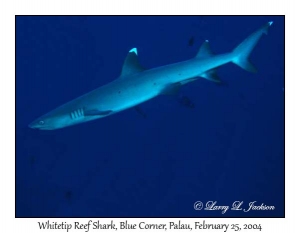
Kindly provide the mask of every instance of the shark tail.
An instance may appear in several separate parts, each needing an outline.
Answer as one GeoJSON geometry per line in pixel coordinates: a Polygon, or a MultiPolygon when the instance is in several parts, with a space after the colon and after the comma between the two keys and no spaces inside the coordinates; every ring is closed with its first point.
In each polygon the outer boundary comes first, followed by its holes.
{"type": "Polygon", "coordinates": [[[232,62],[249,72],[257,72],[256,68],[254,67],[248,59],[252,51],[260,39],[263,34],[267,34],[268,32],[268,28],[274,23],[271,21],[264,25],[259,29],[253,33],[248,37],[233,50],[233,58],[232,62]]]}

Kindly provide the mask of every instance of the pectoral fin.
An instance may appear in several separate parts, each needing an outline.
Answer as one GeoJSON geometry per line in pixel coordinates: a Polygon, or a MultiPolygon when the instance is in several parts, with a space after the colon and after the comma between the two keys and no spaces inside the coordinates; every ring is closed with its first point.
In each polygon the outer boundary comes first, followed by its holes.
{"type": "Polygon", "coordinates": [[[91,109],[93,110],[88,110],[84,111],[84,115],[87,116],[103,116],[111,114],[113,111],[111,110],[102,111],[95,109],[91,109]]]}

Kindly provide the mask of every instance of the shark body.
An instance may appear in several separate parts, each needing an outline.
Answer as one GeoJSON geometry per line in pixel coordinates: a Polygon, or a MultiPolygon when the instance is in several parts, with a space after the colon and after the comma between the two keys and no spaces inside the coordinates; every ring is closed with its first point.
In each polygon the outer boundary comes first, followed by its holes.
{"type": "Polygon", "coordinates": [[[113,81],[67,103],[38,118],[29,125],[30,128],[45,130],[53,130],[109,116],[116,113],[138,105],[159,95],[176,93],[179,88],[183,85],[196,80],[200,78],[204,78],[214,82],[221,82],[216,73],[216,68],[227,63],[232,62],[244,69],[251,72],[256,72],[255,67],[249,62],[248,58],[251,52],[263,34],[267,34],[269,28],[273,22],[268,22],[249,36],[231,52],[219,55],[215,55],[211,52],[208,40],[203,43],[195,57],[189,60],[147,70],[142,67],[138,61],[136,47],[130,50],[124,62],[121,74],[118,78],[113,81]]]}

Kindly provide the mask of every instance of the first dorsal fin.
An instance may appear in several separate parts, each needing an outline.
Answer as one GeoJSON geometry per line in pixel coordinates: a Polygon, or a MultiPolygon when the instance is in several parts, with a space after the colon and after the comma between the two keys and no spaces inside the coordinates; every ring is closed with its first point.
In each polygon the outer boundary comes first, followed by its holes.
{"type": "Polygon", "coordinates": [[[123,78],[130,75],[135,74],[139,72],[141,72],[145,70],[140,64],[138,60],[138,53],[136,48],[134,48],[130,50],[123,64],[122,71],[120,77],[121,78],[123,78]]]}
{"type": "Polygon", "coordinates": [[[206,39],[205,41],[201,46],[196,56],[198,58],[206,58],[214,55],[212,51],[211,50],[209,43],[208,39],[207,41],[206,39]]]}

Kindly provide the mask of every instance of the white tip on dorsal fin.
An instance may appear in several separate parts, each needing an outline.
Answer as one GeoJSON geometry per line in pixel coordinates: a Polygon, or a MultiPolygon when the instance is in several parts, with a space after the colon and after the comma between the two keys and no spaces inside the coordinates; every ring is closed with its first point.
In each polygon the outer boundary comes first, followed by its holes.
{"type": "Polygon", "coordinates": [[[196,56],[198,58],[204,58],[208,57],[213,56],[213,54],[210,48],[209,41],[210,40],[205,40],[205,41],[201,46],[196,56]]]}
{"type": "Polygon", "coordinates": [[[137,55],[138,55],[137,48],[133,48],[129,51],[130,53],[133,52],[137,55]]]}
{"type": "Polygon", "coordinates": [[[145,70],[140,64],[138,60],[138,53],[137,48],[132,48],[129,52],[123,64],[122,71],[120,77],[121,78],[122,78],[135,74],[139,72],[141,72],[145,70]]]}

